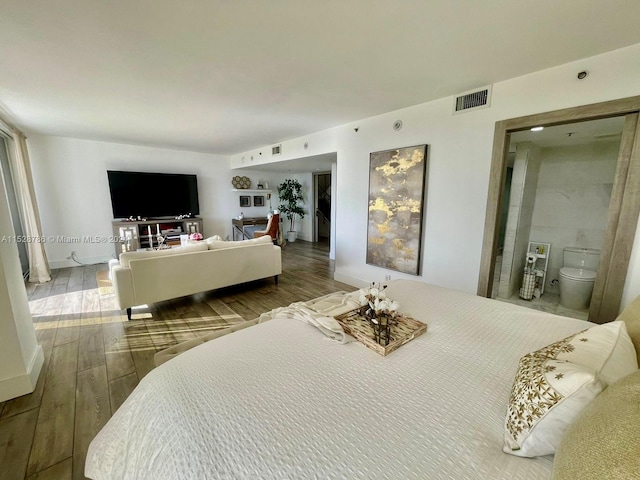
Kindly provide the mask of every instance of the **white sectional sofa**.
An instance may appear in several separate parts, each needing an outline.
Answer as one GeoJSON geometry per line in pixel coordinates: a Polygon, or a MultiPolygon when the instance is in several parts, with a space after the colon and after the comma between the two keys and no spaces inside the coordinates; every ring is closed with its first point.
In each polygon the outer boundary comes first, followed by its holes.
{"type": "Polygon", "coordinates": [[[267,236],[256,239],[232,242],[209,239],[184,246],[164,250],[121,253],[119,260],[110,261],[110,275],[119,307],[127,310],[128,319],[131,319],[131,307],[179,297],[274,276],[276,284],[282,271],[281,250],[279,246],[273,245],[271,238],[267,236]]]}

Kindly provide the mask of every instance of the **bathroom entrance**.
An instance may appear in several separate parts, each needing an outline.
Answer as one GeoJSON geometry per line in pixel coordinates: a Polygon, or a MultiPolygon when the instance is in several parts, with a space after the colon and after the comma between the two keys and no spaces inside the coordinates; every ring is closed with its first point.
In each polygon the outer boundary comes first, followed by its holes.
{"type": "Polygon", "coordinates": [[[503,246],[498,253],[492,298],[557,314],[586,320],[607,224],[607,218],[625,117],[610,118],[517,132],[511,135],[509,150],[511,172],[507,172],[504,190],[504,205],[500,228],[503,246]]]}
{"type": "MultiPolygon", "coordinates": [[[[499,282],[499,271],[505,268],[496,269],[501,210],[505,201],[503,190],[512,136],[539,126],[547,128],[564,125],[573,125],[589,121],[622,117],[624,122],[621,134],[605,227],[589,309],[588,320],[598,323],[604,323],[615,319],[621,308],[637,296],[640,279],[640,263],[630,263],[632,252],[635,259],[640,253],[640,235],[636,236],[640,206],[640,96],[615,100],[504,120],[496,122],[492,158],[478,287],[478,296],[492,297],[495,281],[499,282]]],[[[532,213],[535,206],[535,201],[527,207],[532,213]]],[[[582,172],[577,171],[572,174],[578,178],[582,172]]],[[[513,189],[516,184],[514,167],[513,189]]],[[[505,232],[505,241],[510,233],[505,232]]],[[[551,245],[551,256],[555,252],[551,245]]],[[[524,190],[522,198],[526,197],[524,190]]]]}

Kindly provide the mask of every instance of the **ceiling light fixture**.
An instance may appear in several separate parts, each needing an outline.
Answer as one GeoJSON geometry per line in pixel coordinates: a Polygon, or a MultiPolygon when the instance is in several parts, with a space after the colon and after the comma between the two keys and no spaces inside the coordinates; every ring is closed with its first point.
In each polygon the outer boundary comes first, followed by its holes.
{"type": "Polygon", "coordinates": [[[536,132],[541,131],[545,128],[542,126],[536,126],[538,127],[534,127],[530,129],[531,131],[536,132]]]}

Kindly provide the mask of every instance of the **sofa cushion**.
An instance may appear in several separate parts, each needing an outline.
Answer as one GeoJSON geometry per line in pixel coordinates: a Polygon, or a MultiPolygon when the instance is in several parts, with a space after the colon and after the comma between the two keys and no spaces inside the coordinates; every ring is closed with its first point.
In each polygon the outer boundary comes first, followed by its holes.
{"type": "Polygon", "coordinates": [[[260,238],[246,240],[236,241],[218,241],[207,239],[206,242],[210,250],[232,248],[243,246],[246,246],[258,244],[268,244],[274,242],[270,236],[258,237],[260,238]]]}
{"type": "Polygon", "coordinates": [[[207,251],[207,244],[204,242],[198,242],[183,246],[157,250],[127,252],[120,254],[120,265],[128,269],[130,266],[130,261],[134,260],[164,256],[203,251],[207,251]]]}

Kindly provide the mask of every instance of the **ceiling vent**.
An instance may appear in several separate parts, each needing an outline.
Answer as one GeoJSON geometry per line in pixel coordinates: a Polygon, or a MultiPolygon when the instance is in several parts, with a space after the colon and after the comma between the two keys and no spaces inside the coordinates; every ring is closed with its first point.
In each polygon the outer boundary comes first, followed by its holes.
{"type": "Polygon", "coordinates": [[[476,109],[487,108],[490,106],[491,92],[491,86],[489,86],[460,94],[455,98],[454,109],[454,114],[476,109]]]}
{"type": "Polygon", "coordinates": [[[281,144],[277,144],[279,145],[272,146],[272,155],[279,155],[281,154],[282,146],[281,144]]]}

